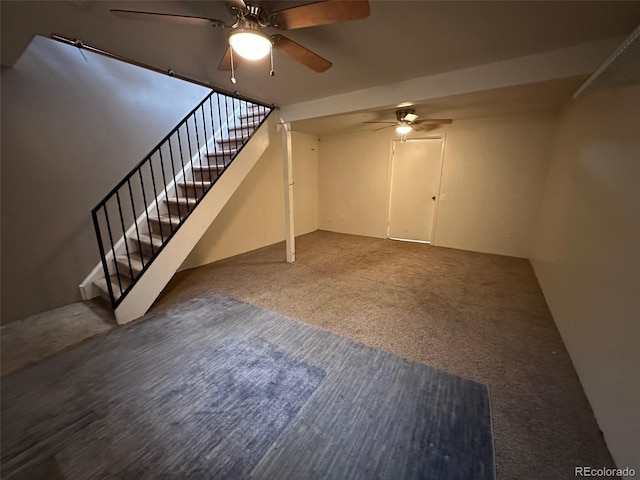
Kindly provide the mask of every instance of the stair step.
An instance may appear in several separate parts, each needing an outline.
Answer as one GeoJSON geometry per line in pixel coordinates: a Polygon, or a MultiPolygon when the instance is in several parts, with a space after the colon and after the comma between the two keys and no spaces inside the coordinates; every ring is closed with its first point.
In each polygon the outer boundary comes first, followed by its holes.
{"type": "MultiPolygon", "coordinates": [[[[208,165],[207,164],[203,165],[194,166],[192,171],[201,172],[206,172],[220,170],[224,169],[227,166],[224,164],[210,164],[208,165]]],[[[196,181],[196,183],[201,183],[198,181],[196,181]]]]}
{"type": "Polygon", "coordinates": [[[241,113],[238,117],[240,119],[254,119],[266,115],[267,111],[268,111],[267,107],[259,106],[250,106],[245,113],[241,113]]]}
{"type": "MultiPolygon", "coordinates": [[[[131,279],[125,275],[120,274],[120,284],[118,281],[118,276],[114,274],[109,277],[112,288],[115,300],[117,300],[121,295],[120,285],[122,287],[122,291],[124,291],[128,288],[131,283],[131,279]]],[[[93,283],[98,289],[102,297],[109,301],[110,300],[107,283],[107,279],[105,277],[94,280],[93,283]]]]}
{"type": "Polygon", "coordinates": [[[216,140],[217,145],[228,151],[232,150],[237,151],[249,137],[247,136],[232,136],[216,140]]]}
{"type": "Polygon", "coordinates": [[[142,249],[141,254],[148,256],[152,256],[158,252],[163,243],[163,238],[159,235],[155,233],[151,235],[141,234],[139,235],[140,239],[140,246],[142,249]]]}
{"type": "Polygon", "coordinates": [[[179,216],[175,215],[170,215],[164,214],[159,217],[153,215],[149,217],[152,232],[159,235],[162,234],[166,238],[173,232],[177,229],[180,224],[181,220],[179,216]]]}
{"type": "Polygon", "coordinates": [[[232,142],[244,143],[245,141],[249,139],[250,135],[248,134],[242,134],[244,133],[237,134],[233,133],[235,134],[229,134],[227,137],[217,140],[217,143],[232,142]]]}
{"type": "MultiPolygon", "coordinates": [[[[229,162],[234,156],[238,151],[235,149],[226,149],[215,152],[210,153],[206,155],[207,160],[210,165],[219,164],[225,164],[229,162]]],[[[233,146],[235,147],[235,143],[233,146]]]]}
{"type": "Polygon", "coordinates": [[[192,206],[196,204],[197,200],[197,199],[190,198],[184,197],[169,197],[164,200],[164,201],[169,204],[173,204],[186,205],[192,206]]]}
{"type": "Polygon", "coordinates": [[[213,182],[222,172],[226,166],[218,162],[207,166],[208,165],[194,166],[192,172],[193,177],[196,184],[200,183],[201,181],[208,182],[213,182]]]}
{"type": "MultiPolygon", "coordinates": [[[[150,261],[150,257],[146,256],[143,257],[139,252],[134,252],[130,254],[129,259],[128,259],[126,255],[120,255],[116,257],[116,261],[120,274],[131,275],[131,271],[133,272],[133,278],[137,278],[144,267],[144,265],[150,261]],[[129,267],[129,260],[131,264],[131,269],[129,267]]],[[[137,236],[129,239],[132,246],[138,247],[137,236]]]]}
{"type": "Polygon", "coordinates": [[[228,130],[230,134],[236,134],[239,132],[244,135],[250,135],[260,124],[262,117],[258,117],[254,118],[241,120],[240,121],[236,120],[236,125],[230,125],[228,130]]]}
{"type": "MultiPolygon", "coordinates": [[[[211,182],[201,181],[197,181],[187,180],[178,182],[178,186],[186,188],[205,188],[209,186],[211,182]]],[[[204,165],[199,167],[199,171],[206,171],[215,170],[215,166],[210,166],[204,165]]]]}
{"type": "MultiPolygon", "coordinates": [[[[184,181],[178,182],[178,186],[182,197],[199,198],[203,195],[204,191],[210,187],[211,181],[206,180],[202,180],[190,181],[184,181]]],[[[217,174],[215,167],[207,167],[205,166],[203,170],[199,170],[208,172],[210,171],[212,176],[217,174]]]]}
{"type": "Polygon", "coordinates": [[[196,204],[198,199],[183,197],[171,197],[164,200],[172,216],[184,217],[196,204]]]}

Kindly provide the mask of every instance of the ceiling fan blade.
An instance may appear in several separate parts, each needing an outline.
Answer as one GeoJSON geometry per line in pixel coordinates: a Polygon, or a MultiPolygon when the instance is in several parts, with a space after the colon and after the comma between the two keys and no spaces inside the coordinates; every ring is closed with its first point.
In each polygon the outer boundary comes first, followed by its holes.
{"type": "MultiPolygon", "coordinates": [[[[231,71],[231,48],[232,47],[228,46],[218,66],[218,70],[225,71],[231,71]]],[[[233,60],[234,65],[234,69],[237,69],[242,59],[240,55],[234,55],[233,60]]]]}
{"type": "Polygon", "coordinates": [[[420,124],[424,125],[435,124],[450,124],[454,121],[451,119],[424,119],[422,120],[418,120],[414,122],[412,122],[413,125],[420,124]]]}
{"type": "Polygon", "coordinates": [[[426,130],[421,125],[414,123],[413,123],[409,126],[415,131],[421,131],[426,130]]]}
{"type": "Polygon", "coordinates": [[[149,20],[194,25],[220,27],[228,27],[222,20],[201,17],[153,12],[137,11],[117,9],[110,9],[111,13],[118,17],[131,20],[149,20]]]}
{"type": "Polygon", "coordinates": [[[293,41],[280,35],[273,35],[272,37],[274,48],[282,51],[289,55],[290,57],[317,72],[323,72],[327,70],[332,66],[331,62],[293,41]]]}
{"type": "Polygon", "coordinates": [[[380,122],[366,121],[361,123],[370,124],[388,124],[395,125],[398,123],[396,122],[380,122]]]}
{"type": "Polygon", "coordinates": [[[394,123],[394,125],[390,125],[376,129],[373,131],[375,132],[388,128],[390,128],[395,125],[394,123]]]}
{"type": "Polygon", "coordinates": [[[367,0],[326,0],[328,1],[319,2],[283,10],[276,12],[275,22],[278,28],[288,30],[355,20],[366,18],[370,15],[370,7],[367,0]]]}

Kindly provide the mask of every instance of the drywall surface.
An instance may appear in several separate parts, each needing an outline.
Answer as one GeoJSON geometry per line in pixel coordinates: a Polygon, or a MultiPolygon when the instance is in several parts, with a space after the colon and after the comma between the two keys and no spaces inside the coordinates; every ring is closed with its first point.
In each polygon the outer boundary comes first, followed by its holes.
{"type": "Polygon", "coordinates": [[[640,132],[637,125],[640,114],[640,85],[617,89],[587,92],[563,111],[561,115],[532,251],[532,263],[547,301],[615,461],[619,467],[629,466],[640,472],[640,352],[638,345],[640,334],[640,132]]]}
{"type": "MultiPolygon", "coordinates": [[[[532,230],[549,160],[550,144],[555,115],[552,111],[462,120],[456,119],[453,124],[442,126],[424,134],[411,133],[411,138],[445,134],[445,146],[439,203],[433,243],[440,246],[521,257],[528,257],[532,230]]],[[[331,231],[385,238],[387,234],[388,208],[388,192],[393,131],[387,131],[337,135],[321,137],[319,172],[320,228],[331,231]]]]}
{"type": "Polygon", "coordinates": [[[456,121],[446,128],[446,142],[440,199],[434,243],[438,245],[460,249],[528,258],[531,239],[548,166],[555,115],[552,111],[539,113],[510,115],[456,121]]]}
{"type": "Polygon", "coordinates": [[[135,67],[41,37],[36,37],[14,67],[2,70],[2,275],[2,323],[8,322],[79,300],[78,285],[100,260],[91,219],[91,209],[208,93],[208,89],[135,67]]]}
{"type": "MultiPolygon", "coordinates": [[[[181,266],[180,270],[193,268],[282,241],[285,237],[284,176],[281,135],[277,134],[273,137],[269,146],[265,152],[181,266]]],[[[300,235],[318,230],[318,180],[318,138],[309,135],[292,132],[294,190],[294,210],[295,234],[300,235]]],[[[285,258],[285,251],[283,247],[283,262],[285,258]]]]}
{"type": "Polygon", "coordinates": [[[388,207],[388,192],[392,135],[385,131],[375,133],[369,132],[327,136],[320,139],[319,173],[319,229],[335,232],[385,238],[387,233],[388,207]]]}
{"type": "Polygon", "coordinates": [[[550,80],[591,74],[624,39],[615,38],[509,59],[397,82],[348,92],[287,105],[280,112],[281,117],[288,122],[360,111],[391,107],[409,101],[417,104],[432,99],[550,80]]]}

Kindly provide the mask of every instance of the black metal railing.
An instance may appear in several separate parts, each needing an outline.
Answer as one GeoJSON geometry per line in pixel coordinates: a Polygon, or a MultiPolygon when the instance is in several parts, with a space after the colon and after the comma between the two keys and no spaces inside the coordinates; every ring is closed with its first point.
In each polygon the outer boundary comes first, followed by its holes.
{"type": "Polygon", "coordinates": [[[212,91],[139,163],[118,183],[92,211],[92,216],[109,297],[115,309],[210,189],[273,110],[272,106],[231,94],[212,91]]]}

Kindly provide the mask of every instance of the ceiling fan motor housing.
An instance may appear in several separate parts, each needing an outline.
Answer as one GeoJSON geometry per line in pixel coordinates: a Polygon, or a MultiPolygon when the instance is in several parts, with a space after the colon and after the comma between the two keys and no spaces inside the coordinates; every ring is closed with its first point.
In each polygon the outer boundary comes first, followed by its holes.
{"type": "Polygon", "coordinates": [[[415,110],[411,109],[402,109],[396,111],[396,115],[398,123],[399,122],[406,122],[410,123],[419,117],[415,114],[415,110]]]}

